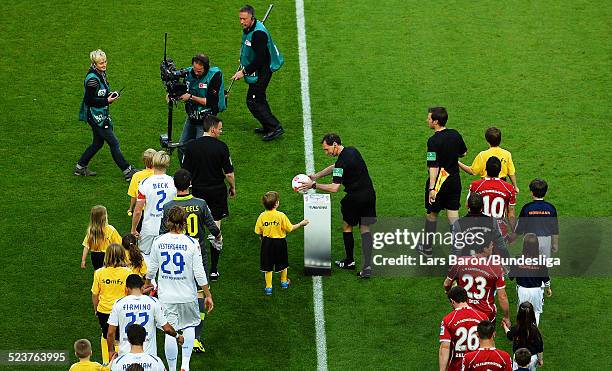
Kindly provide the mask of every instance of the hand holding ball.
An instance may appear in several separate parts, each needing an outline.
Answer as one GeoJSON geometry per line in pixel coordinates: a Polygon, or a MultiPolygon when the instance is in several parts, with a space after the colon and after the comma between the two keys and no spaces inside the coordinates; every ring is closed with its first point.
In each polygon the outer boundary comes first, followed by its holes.
{"type": "Polygon", "coordinates": [[[300,188],[304,186],[304,184],[310,184],[312,181],[307,175],[303,174],[299,174],[292,178],[292,187],[294,191],[298,192],[303,194],[307,192],[307,188],[306,190],[299,190],[300,188]]]}

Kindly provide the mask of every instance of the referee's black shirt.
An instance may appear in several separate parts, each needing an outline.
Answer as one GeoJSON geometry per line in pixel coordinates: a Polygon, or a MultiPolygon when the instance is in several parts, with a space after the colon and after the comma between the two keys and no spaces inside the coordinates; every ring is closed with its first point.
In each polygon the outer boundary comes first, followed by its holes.
{"type": "Polygon", "coordinates": [[[332,182],[338,184],[343,184],[346,194],[375,195],[373,184],[368,171],[367,166],[360,153],[355,147],[344,147],[337,159],[334,165],[333,176],[332,182]]]}
{"type": "Polygon", "coordinates": [[[224,185],[225,179],[225,174],[232,173],[234,170],[231,160],[229,150],[226,144],[218,139],[208,136],[203,136],[188,143],[185,149],[183,163],[183,168],[189,171],[192,177],[192,185],[194,189],[213,188],[224,185]]]}
{"type": "Polygon", "coordinates": [[[454,129],[446,129],[436,132],[428,139],[427,146],[428,157],[427,158],[427,167],[436,167],[443,168],[451,175],[458,175],[459,173],[458,159],[467,152],[467,148],[461,135],[454,129]],[[435,157],[431,155],[435,152],[435,157]]]}

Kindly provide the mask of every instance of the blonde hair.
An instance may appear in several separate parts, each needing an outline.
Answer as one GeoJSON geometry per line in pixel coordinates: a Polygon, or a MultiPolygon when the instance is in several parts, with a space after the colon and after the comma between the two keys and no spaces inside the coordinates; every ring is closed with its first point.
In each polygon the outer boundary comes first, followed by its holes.
{"type": "Polygon", "coordinates": [[[153,157],[153,168],[160,170],[166,170],[168,167],[170,162],[170,158],[168,154],[164,151],[158,151],[153,157]]]}
{"type": "Polygon", "coordinates": [[[126,256],[124,248],[120,244],[113,243],[106,249],[104,259],[104,267],[122,267],[126,266],[126,256]]]}
{"type": "Polygon", "coordinates": [[[149,148],[143,152],[142,157],[143,162],[146,168],[152,168],[153,166],[153,158],[157,151],[151,148],[149,148]]]}
{"type": "Polygon", "coordinates": [[[90,222],[87,231],[87,243],[90,250],[102,243],[105,237],[103,232],[108,224],[107,210],[104,206],[100,205],[95,205],[91,210],[90,218],[90,222]]]}
{"type": "Polygon", "coordinates": [[[76,356],[81,359],[85,358],[90,356],[92,352],[91,344],[89,340],[85,339],[78,339],[74,344],[74,348],[76,356]]]}
{"type": "Polygon", "coordinates": [[[100,49],[93,50],[95,51],[90,52],[90,59],[93,64],[99,63],[100,62],[106,60],[106,56],[105,52],[100,49]]]}

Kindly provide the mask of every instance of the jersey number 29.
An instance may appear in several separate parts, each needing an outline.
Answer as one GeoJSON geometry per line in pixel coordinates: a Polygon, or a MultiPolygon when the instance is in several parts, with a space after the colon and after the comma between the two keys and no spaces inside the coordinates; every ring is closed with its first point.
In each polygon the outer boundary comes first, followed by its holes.
{"type": "Polygon", "coordinates": [[[178,252],[175,253],[171,256],[169,252],[162,252],[161,255],[164,259],[161,265],[161,269],[163,273],[168,274],[181,274],[184,270],[185,262],[182,254],[178,252]],[[172,261],[173,265],[178,269],[173,271],[166,269],[166,266],[172,261]]]}

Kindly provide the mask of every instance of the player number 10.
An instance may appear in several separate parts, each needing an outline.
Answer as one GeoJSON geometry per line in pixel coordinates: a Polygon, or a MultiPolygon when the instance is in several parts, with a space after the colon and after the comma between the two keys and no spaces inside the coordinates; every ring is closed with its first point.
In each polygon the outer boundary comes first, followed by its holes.
{"type": "Polygon", "coordinates": [[[187,216],[187,224],[186,228],[187,230],[187,234],[192,237],[196,237],[199,231],[198,226],[198,218],[197,214],[193,213],[187,216]]]}
{"type": "Polygon", "coordinates": [[[489,202],[491,196],[483,196],[484,206],[483,214],[496,218],[502,218],[504,214],[504,199],[499,197],[493,198],[492,202],[489,202]]]}

